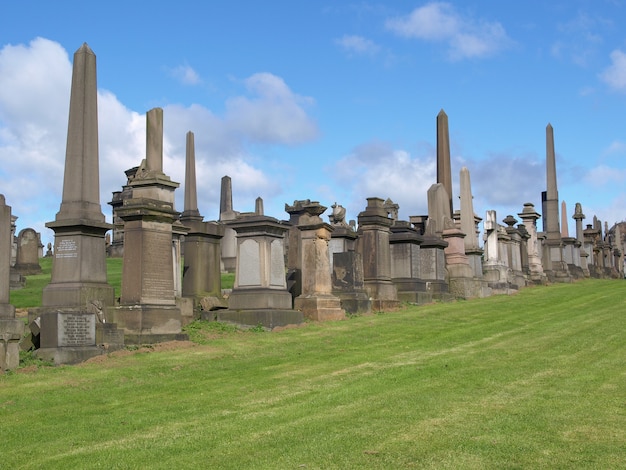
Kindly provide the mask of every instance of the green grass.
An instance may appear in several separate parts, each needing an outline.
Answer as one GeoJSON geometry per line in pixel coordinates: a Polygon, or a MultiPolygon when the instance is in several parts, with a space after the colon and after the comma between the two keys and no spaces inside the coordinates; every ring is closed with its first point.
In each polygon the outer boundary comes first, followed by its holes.
{"type": "Polygon", "coordinates": [[[144,349],[77,366],[47,367],[30,366],[27,373],[12,372],[0,377],[0,430],[2,437],[2,465],[7,468],[138,468],[394,469],[399,468],[465,469],[540,468],[626,468],[626,283],[622,280],[588,280],[574,284],[527,288],[516,295],[407,308],[400,311],[265,333],[243,331],[221,324],[196,322],[189,328],[196,346],[172,350],[144,349]]]}
{"type": "MultiPolygon", "coordinates": [[[[38,275],[26,276],[26,284],[24,288],[10,291],[10,303],[17,308],[22,308],[37,307],[42,305],[42,290],[50,281],[52,265],[52,257],[40,258],[40,264],[42,268],[42,273],[38,275]]],[[[122,258],[107,258],[107,280],[109,284],[115,288],[115,294],[116,298],[120,298],[121,292],[122,269],[123,263],[122,258]]],[[[234,282],[234,273],[222,273],[222,289],[232,289],[234,282]]]]}

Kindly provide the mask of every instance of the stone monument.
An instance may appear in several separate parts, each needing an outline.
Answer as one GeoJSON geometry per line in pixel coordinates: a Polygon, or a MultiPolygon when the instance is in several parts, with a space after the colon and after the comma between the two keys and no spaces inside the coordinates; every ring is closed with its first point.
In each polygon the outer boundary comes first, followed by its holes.
{"type": "Polygon", "coordinates": [[[0,370],[3,371],[14,369],[19,366],[19,342],[23,335],[24,329],[24,324],[22,320],[15,318],[15,307],[9,303],[10,297],[10,283],[11,237],[11,207],[6,205],[4,195],[0,194],[0,370]]]}
{"type": "Polygon", "coordinates": [[[221,262],[223,266],[223,271],[232,273],[235,272],[237,244],[235,230],[228,226],[228,222],[235,220],[240,213],[233,210],[232,191],[232,179],[228,176],[223,176],[221,180],[221,186],[220,209],[219,221],[225,224],[224,234],[221,243],[221,262]]]}
{"type": "Polygon", "coordinates": [[[522,220],[529,237],[527,241],[528,273],[529,281],[535,284],[545,284],[547,280],[541,261],[541,257],[539,253],[539,244],[536,221],[541,217],[535,210],[533,204],[529,202],[524,204],[523,211],[517,214],[522,220]]]}
{"type": "Polygon", "coordinates": [[[391,280],[391,264],[389,240],[390,236],[390,228],[393,221],[389,218],[384,206],[384,200],[376,197],[367,198],[368,203],[366,208],[358,216],[358,231],[357,250],[361,255],[363,259],[364,281],[365,287],[372,301],[372,308],[377,311],[392,309],[399,307],[396,287],[391,280]]]}
{"type": "Polygon", "coordinates": [[[544,225],[546,234],[546,238],[544,243],[545,247],[543,251],[543,266],[549,280],[553,282],[572,282],[567,264],[563,257],[563,243],[560,229],[559,228],[559,202],[557,185],[556,164],[553,129],[550,123],[546,128],[546,165],[547,187],[545,194],[544,208],[544,225]]]}
{"type": "Polygon", "coordinates": [[[130,184],[133,196],[125,200],[122,207],[118,208],[118,214],[124,223],[124,249],[120,306],[108,309],[107,318],[123,328],[126,342],[134,344],[150,343],[187,338],[181,332],[182,320],[181,311],[176,302],[176,296],[173,227],[179,216],[174,206],[174,191],[179,185],[163,172],[163,109],[155,108],[146,113],[146,155],[130,184]]]}
{"type": "Polygon", "coordinates": [[[301,311],[305,318],[316,321],[337,320],[345,318],[345,312],[341,307],[340,299],[332,294],[329,243],[333,229],[330,224],[323,222],[320,216],[327,209],[318,202],[306,200],[307,201],[294,201],[294,205],[287,212],[292,213],[299,209],[298,223],[296,227],[299,232],[295,240],[300,246],[298,250],[300,260],[298,264],[301,269],[301,292],[294,300],[294,308],[301,311]]]}
{"type": "Polygon", "coordinates": [[[203,218],[198,209],[196,182],[194,134],[188,131],[186,138],[186,165],[184,203],[184,210],[179,219],[189,230],[184,240],[184,261],[182,285],[182,296],[194,299],[194,308],[198,308],[202,299],[208,297],[213,299],[212,305],[221,305],[225,308],[221,291],[221,272],[220,267],[221,251],[220,242],[224,233],[224,226],[215,222],[204,222],[203,218]]]}
{"type": "Polygon", "coordinates": [[[14,267],[15,271],[22,275],[29,275],[40,274],[42,271],[39,261],[39,237],[36,231],[31,228],[26,228],[21,230],[17,237],[18,241],[17,246],[16,262],[14,267]]]}
{"type": "Polygon", "coordinates": [[[237,235],[235,283],[229,297],[229,308],[225,310],[216,310],[216,318],[211,311],[211,318],[206,317],[206,312],[202,314],[202,318],[228,322],[255,327],[260,325],[268,329],[294,324],[299,324],[304,321],[302,312],[292,310],[292,296],[286,289],[284,239],[289,226],[272,217],[250,213],[243,213],[235,220],[228,223],[237,235]]]}
{"type": "MultiPolygon", "coordinates": [[[[39,356],[58,364],[80,362],[94,355],[102,354],[104,350],[97,342],[96,332],[97,324],[102,328],[102,310],[115,304],[114,288],[107,283],[105,233],[113,227],[106,222],[100,206],[99,182],[98,127],[96,71],[96,56],[86,43],[82,45],[74,55],[62,200],[60,208],[54,221],[45,224],[55,232],[51,282],[43,289],[42,308],[29,312],[29,317],[40,316],[40,349],[36,352],[39,356]]],[[[105,328],[115,328],[111,325],[105,328]]]]}
{"type": "Polygon", "coordinates": [[[576,238],[580,245],[580,252],[581,268],[583,272],[584,277],[590,277],[590,272],[588,266],[588,249],[585,243],[583,225],[582,221],[585,219],[585,216],[582,209],[582,205],[579,203],[575,203],[575,211],[572,217],[575,221],[576,233],[576,238]]]}

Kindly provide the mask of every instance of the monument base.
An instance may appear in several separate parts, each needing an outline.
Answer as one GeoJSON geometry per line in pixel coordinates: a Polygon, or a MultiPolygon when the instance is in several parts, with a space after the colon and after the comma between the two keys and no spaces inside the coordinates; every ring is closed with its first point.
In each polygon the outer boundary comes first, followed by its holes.
{"type": "Polygon", "coordinates": [[[371,301],[366,292],[341,292],[333,291],[333,295],[340,299],[340,307],[349,314],[356,315],[363,315],[370,314],[372,311],[371,301]]]}
{"type": "Polygon", "coordinates": [[[250,289],[233,289],[228,299],[228,304],[229,310],[279,310],[292,310],[292,295],[286,290],[278,290],[266,288],[252,288],[250,289]]]}
{"type": "Polygon", "coordinates": [[[55,365],[76,364],[83,362],[91,358],[104,354],[109,351],[97,346],[83,347],[70,347],[48,348],[40,348],[35,351],[35,355],[43,360],[54,363],[55,365]]]}
{"type": "Polygon", "coordinates": [[[0,370],[4,371],[14,369],[19,366],[19,342],[23,335],[25,323],[20,319],[8,318],[0,318],[0,370]]]}
{"type": "Polygon", "coordinates": [[[106,312],[107,321],[117,324],[124,332],[125,344],[149,344],[168,341],[181,340],[187,340],[188,336],[182,332],[182,317],[180,308],[174,305],[143,305],[123,306],[108,308],[106,312]]]}
{"type": "Polygon", "coordinates": [[[48,307],[52,307],[81,306],[85,305],[90,301],[97,298],[104,306],[111,306],[115,305],[115,291],[113,287],[106,283],[67,282],[63,283],[50,283],[43,289],[42,298],[42,304],[48,307]]]}
{"type": "Polygon", "coordinates": [[[433,302],[432,301],[432,293],[428,292],[426,282],[420,279],[408,278],[395,278],[391,280],[396,287],[398,300],[401,302],[406,302],[421,305],[433,302]]]}
{"type": "Polygon", "coordinates": [[[246,327],[254,327],[261,326],[270,330],[279,327],[291,325],[298,325],[304,323],[304,318],[302,312],[289,309],[258,309],[242,310],[223,309],[219,310],[202,312],[201,317],[204,320],[232,323],[246,327]]]}
{"type": "Polygon", "coordinates": [[[332,295],[309,295],[307,296],[300,296],[294,299],[294,309],[301,311],[306,319],[316,321],[340,320],[345,319],[345,312],[341,307],[341,302],[339,298],[332,295]]]}
{"type": "Polygon", "coordinates": [[[443,302],[450,302],[455,300],[455,297],[449,293],[449,286],[447,282],[442,280],[433,280],[429,281],[425,281],[427,290],[431,295],[433,300],[443,302]]]}

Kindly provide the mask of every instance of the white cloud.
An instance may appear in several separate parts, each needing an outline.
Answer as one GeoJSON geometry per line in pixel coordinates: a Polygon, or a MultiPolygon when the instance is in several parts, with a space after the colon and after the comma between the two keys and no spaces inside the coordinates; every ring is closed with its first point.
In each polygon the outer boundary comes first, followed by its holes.
{"type": "Polygon", "coordinates": [[[200,77],[196,71],[192,67],[187,64],[183,64],[185,65],[180,65],[170,70],[171,75],[183,84],[186,85],[196,85],[201,83],[202,81],[200,77]]]}
{"type": "Polygon", "coordinates": [[[353,35],[345,35],[335,41],[343,50],[350,54],[365,55],[375,55],[380,51],[380,47],[372,41],[361,36],[353,35]]]}
{"type": "Polygon", "coordinates": [[[594,187],[601,188],[611,184],[620,184],[626,181],[626,169],[622,169],[606,166],[608,165],[600,165],[591,169],[590,169],[584,177],[585,183],[594,187]]]}
{"type": "MultiPolygon", "coordinates": [[[[304,109],[312,100],[293,93],[281,78],[270,74],[257,74],[244,81],[254,98],[237,97],[227,102],[226,116],[218,116],[197,103],[188,107],[164,105],[164,172],[182,186],[176,193],[176,210],[183,211],[185,152],[185,134],[191,130],[195,135],[198,200],[199,210],[207,220],[218,219],[221,177],[230,175],[233,181],[235,211],[253,207],[256,197],[273,198],[282,192],[279,179],[269,177],[266,168],[273,162],[256,158],[246,146],[246,142],[261,142],[269,144],[292,144],[311,139],[317,135],[317,128],[304,109]]],[[[44,243],[52,240],[53,234],[44,224],[53,220],[60,207],[62,191],[72,66],[67,53],[59,44],[39,37],[27,45],[5,46],[0,52],[0,187],[13,214],[18,216],[18,229],[32,227],[42,233],[44,243]]],[[[126,182],[124,171],[138,165],[145,156],[145,115],[127,108],[112,92],[100,89],[98,95],[100,197],[103,213],[111,221],[110,202],[113,191],[119,191],[126,182]]]]}
{"type": "Polygon", "coordinates": [[[436,181],[436,160],[434,154],[421,158],[413,157],[404,150],[394,149],[390,144],[383,142],[369,142],[354,149],[352,153],[338,160],[334,166],[328,170],[337,187],[350,189],[349,201],[336,201],[348,209],[349,218],[355,218],[366,207],[368,197],[390,198],[400,206],[400,217],[407,220],[410,215],[419,215],[427,213],[427,202],[426,197],[428,188],[436,181]]]}
{"type": "Polygon", "coordinates": [[[257,73],[246,79],[244,83],[253,97],[238,96],[227,101],[227,107],[226,120],[230,128],[254,142],[271,143],[296,144],[312,140],[317,137],[318,131],[317,125],[309,116],[305,110],[305,106],[312,104],[314,100],[293,93],[286,84],[283,79],[270,73],[257,73]]]}
{"type": "Polygon", "coordinates": [[[443,2],[431,2],[423,6],[415,9],[408,15],[387,20],[386,28],[403,37],[419,39],[432,42],[447,42],[449,57],[453,60],[488,57],[510,46],[512,42],[502,25],[498,22],[490,22],[461,16],[451,4],[443,2]]]}
{"type": "Polygon", "coordinates": [[[626,54],[620,50],[615,50],[611,52],[610,56],[612,64],[603,71],[600,75],[600,79],[606,83],[611,88],[617,91],[626,92],[626,54]]]}

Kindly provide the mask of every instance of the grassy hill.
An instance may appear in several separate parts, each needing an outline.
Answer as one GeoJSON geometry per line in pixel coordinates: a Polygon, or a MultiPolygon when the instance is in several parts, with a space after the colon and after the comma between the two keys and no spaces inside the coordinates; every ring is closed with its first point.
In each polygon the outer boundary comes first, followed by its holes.
{"type": "Polygon", "coordinates": [[[0,376],[0,429],[2,433],[2,465],[8,468],[266,468],[270,469],[443,468],[625,468],[626,455],[626,283],[622,280],[588,280],[574,284],[528,288],[515,295],[406,308],[399,311],[270,332],[242,331],[219,323],[194,322],[187,328],[193,341],[117,352],[78,366],[44,367],[34,365],[0,376]]]}

